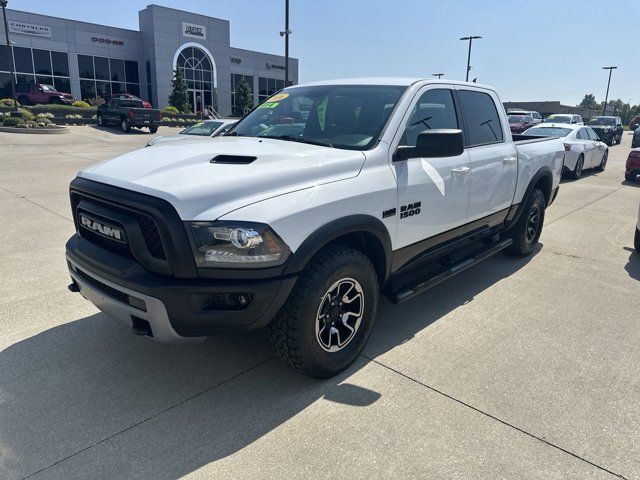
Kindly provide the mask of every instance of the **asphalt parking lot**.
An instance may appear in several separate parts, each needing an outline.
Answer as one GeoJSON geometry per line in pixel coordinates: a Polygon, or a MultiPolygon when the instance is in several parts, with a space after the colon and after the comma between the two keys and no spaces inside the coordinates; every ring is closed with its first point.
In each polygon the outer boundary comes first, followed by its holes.
{"type": "MultiPolygon", "coordinates": [[[[633,253],[633,236],[640,198],[640,186],[624,182],[624,166],[632,136],[626,131],[622,145],[612,147],[605,173],[588,172],[579,181],[563,181],[557,201],[549,208],[539,250],[528,260],[498,255],[408,303],[396,307],[383,299],[370,342],[357,364],[337,378],[321,382],[300,375],[273,358],[265,332],[216,337],[198,345],[166,346],[130,334],[126,327],[102,315],[80,296],[69,292],[63,245],[73,230],[66,187],[78,168],[141,147],[152,136],[73,126],[70,136],[0,135],[0,479],[89,478],[419,478],[640,478],[640,317],[640,255],[633,253]]],[[[162,127],[159,133],[178,131],[162,127]]]]}

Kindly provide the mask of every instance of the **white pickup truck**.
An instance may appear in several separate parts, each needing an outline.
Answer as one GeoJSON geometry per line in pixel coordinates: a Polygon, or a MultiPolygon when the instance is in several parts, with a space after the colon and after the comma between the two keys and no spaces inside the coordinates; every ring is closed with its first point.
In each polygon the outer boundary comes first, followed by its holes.
{"type": "Polygon", "coordinates": [[[546,208],[557,195],[565,148],[558,138],[512,136],[500,98],[493,89],[475,84],[427,79],[355,79],[292,86],[269,98],[234,126],[227,135],[194,143],[176,143],[138,150],[82,170],[69,186],[77,233],[67,243],[66,256],[72,281],[69,288],[80,293],[108,315],[124,321],[137,333],[162,342],[195,341],[217,332],[268,326],[276,354],[299,370],[315,377],[329,377],[347,368],[361,352],[372,330],[380,292],[399,304],[503,249],[516,255],[530,255],[540,236],[546,208]]]}

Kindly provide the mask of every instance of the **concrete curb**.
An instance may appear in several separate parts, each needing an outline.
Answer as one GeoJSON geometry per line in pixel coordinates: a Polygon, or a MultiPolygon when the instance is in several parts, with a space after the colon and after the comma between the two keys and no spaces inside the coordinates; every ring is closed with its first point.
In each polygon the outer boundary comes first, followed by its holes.
{"type": "Polygon", "coordinates": [[[0,132],[10,133],[31,134],[43,134],[47,135],[60,134],[68,134],[70,130],[66,127],[62,126],[56,126],[44,128],[20,128],[8,127],[0,126],[0,132]]]}

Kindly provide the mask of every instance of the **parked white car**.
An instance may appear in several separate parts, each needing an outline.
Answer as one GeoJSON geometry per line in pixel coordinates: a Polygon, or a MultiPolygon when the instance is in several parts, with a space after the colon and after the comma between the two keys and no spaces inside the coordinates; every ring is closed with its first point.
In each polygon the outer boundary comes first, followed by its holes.
{"type": "Polygon", "coordinates": [[[193,137],[215,137],[228,131],[237,121],[237,119],[219,119],[215,120],[207,120],[195,124],[176,134],[172,135],[157,136],[148,141],[146,145],[148,147],[160,143],[171,142],[193,137]]]}
{"type": "Polygon", "coordinates": [[[585,125],[581,115],[571,114],[553,114],[545,119],[543,123],[557,123],[566,124],[585,125]]]}
{"type": "Polygon", "coordinates": [[[600,141],[598,135],[589,127],[581,125],[561,124],[544,123],[529,129],[524,132],[525,135],[551,136],[562,139],[565,147],[564,172],[569,173],[573,179],[579,179],[583,171],[587,169],[595,168],[599,171],[604,171],[607,162],[608,154],[608,147],[604,142],[600,141]]]}

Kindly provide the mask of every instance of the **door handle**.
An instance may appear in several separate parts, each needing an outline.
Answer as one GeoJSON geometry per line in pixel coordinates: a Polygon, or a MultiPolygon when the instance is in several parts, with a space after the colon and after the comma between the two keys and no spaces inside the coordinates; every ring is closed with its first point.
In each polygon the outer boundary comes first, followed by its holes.
{"type": "Polygon", "coordinates": [[[503,164],[506,165],[511,165],[516,163],[517,161],[517,157],[513,156],[511,156],[503,158],[503,164]]]}
{"type": "Polygon", "coordinates": [[[458,168],[453,168],[451,172],[452,172],[452,176],[461,176],[466,175],[470,172],[470,168],[468,167],[456,167],[458,168]]]}

